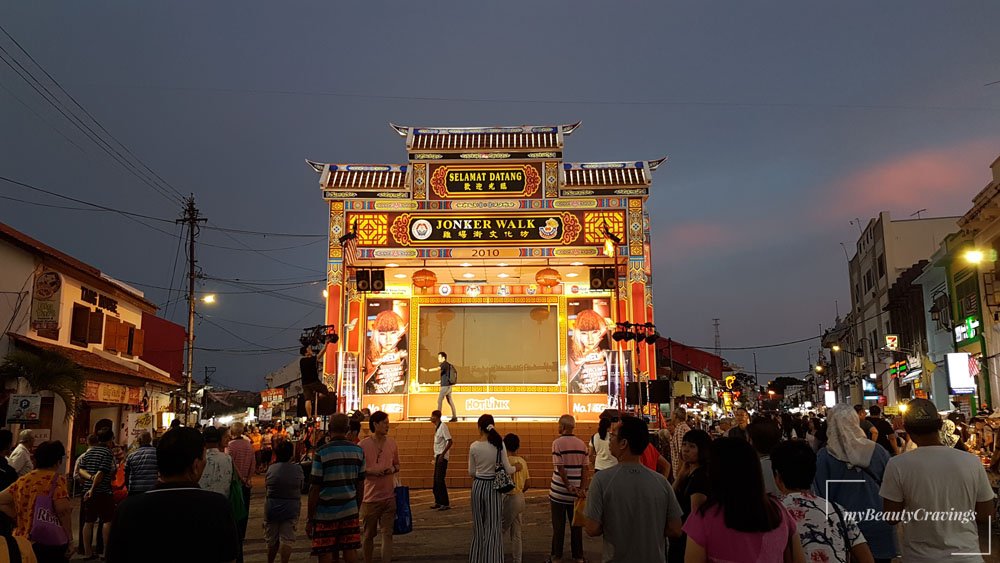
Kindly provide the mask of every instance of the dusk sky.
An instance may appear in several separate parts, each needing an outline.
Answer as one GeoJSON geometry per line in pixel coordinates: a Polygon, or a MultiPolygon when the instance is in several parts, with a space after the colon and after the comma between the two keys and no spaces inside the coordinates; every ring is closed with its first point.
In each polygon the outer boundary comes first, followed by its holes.
{"type": "MultiPolygon", "coordinates": [[[[166,2],[7,2],[0,6],[0,25],[109,132],[177,191],[194,194],[211,227],[323,235],[328,222],[316,175],[304,162],[406,163],[405,143],[387,124],[442,126],[584,123],[566,141],[564,159],[573,162],[670,158],[654,175],[651,199],[656,324],[663,335],[694,346],[713,346],[712,318],[720,318],[723,348],[763,345],[812,337],[850,309],[847,263],[842,242],[852,256],[859,227],[883,210],[895,217],[962,215],[990,178],[989,164],[1000,155],[1000,83],[1000,16],[1000,2],[905,1],[812,3],[761,0],[750,2],[166,2]]],[[[194,367],[199,382],[205,365],[217,367],[216,381],[235,388],[261,389],[264,375],[296,358],[297,353],[249,353],[245,350],[296,347],[300,328],[321,323],[326,238],[267,237],[205,229],[200,238],[199,264],[207,276],[247,280],[282,291],[265,295],[207,279],[199,287],[220,297],[196,328],[197,345],[231,352],[199,352],[194,367]]],[[[4,64],[0,66],[0,175],[81,200],[171,220],[181,208],[123,169],[4,64]]],[[[146,220],[165,234],[112,213],[43,207],[0,198],[0,220],[141,289],[158,305],[182,295],[157,288],[182,287],[183,254],[173,268],[180,227],[146,220]]],[[[806,373],[819,340],[757,352],[762,381],[784,372],[806,373]]],[[[0,196],[71,207],[85,207],[0,181],[0,196]]],[[[56,90],[9,38],[0,31],[0,47],[56,90]]],[[[726,359],[751,367],[750,351],[725,351],[726,359]]],[[[186,323],[183,303],[161,311],[176,322],[186,323]]]]}

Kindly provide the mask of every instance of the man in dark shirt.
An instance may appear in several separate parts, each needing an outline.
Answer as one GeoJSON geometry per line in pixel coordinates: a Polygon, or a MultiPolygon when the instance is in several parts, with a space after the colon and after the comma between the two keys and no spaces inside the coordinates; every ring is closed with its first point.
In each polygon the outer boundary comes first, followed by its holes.
{"type": "Polygon", "coordinates": [[[875,425],[868,421],[866,417],[864,407],[860,404],[854,406],[854,409],[858,415],[860,426],[864,432],[866,438],[868,438],[873,441],[877,441],[879,432],[875,425]]]}
{"type": "Polygon", "coordinates": [[[438,400],[437,410],[441,410],[445,397],[452,411],[451,423],[458,420],[454,403],[452,397],[452,392],[453,386],[452,379],[454,368],[447,360],[447,354],[444,352],[439,352],[438,357],[439,367],[435,368],[420,368],[424,372],[430,372],[439,371],[441,375],[440,388],[438,400]]]}
{"type": "Polygon", "coordinates": [[[891,425],[886,419],[881,416],[882,412],[879,406],[874,405],[869,408],[869,416],[866,420],[873,425],[878,432],[878,436],[876,442],[888,451],[891,456],[898,455],[899,451],[895,433],[891,425]]]}
{"type": "Polygon", "coordinates": [[[235,561],[239,550],[239,538],[228,500],[223,495],[199,489],[198,483],[205,466],[205,450],[203,437],[193,428],[178,428],[168,432],[160,438],[157,448],[157,463],[161,481],[147,493],[128,497],[118,508],[112,528],[107,559],[108,563],[122,563],[138,561],[149,563],[162,563],[182,561],[193,563],[218,563],[235,561]]]}
{"type": "Polygon", "coordinates": [[[7,462],[7,456],[10,455],[13,443],[13,435],[11,431],[6,429],[0,429],[0,491],[5,489],[18,479],[17,471],[7,462]]]}
{"type": "MultiPolygon", "coordinates": [[[[309,346],[302,346],[300,350],[301,357],[299,361],[300,372],[302,383],[306,414],[307,418],[316,416],[316,405],[318,401],[318,396],[327,394],[330,391],[321,379],[319,371],[319,358],[309,346]]],[[[322,350],[320,356],[323,356],[322,350]]]]}

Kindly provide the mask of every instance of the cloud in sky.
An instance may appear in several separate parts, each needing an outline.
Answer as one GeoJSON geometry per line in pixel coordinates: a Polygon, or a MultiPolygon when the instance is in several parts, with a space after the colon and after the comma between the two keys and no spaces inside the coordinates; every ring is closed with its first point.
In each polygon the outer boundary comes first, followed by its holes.
{"type": "Polygon", "coordinates": [[[970,207],[971,198],[990,181],[988,166],[1000,153],[1000,137],[959,142],[955,145],[920,149],[893,156],[865,167],[834,182],[824,190],[828,202],[817,210],[824,217],[841,222],[846,218],[859,217],[863,220],[883,210],[895,212],[900,219],[920,209],[927,209],[928,216],[942,216],[961,213],[970,207]]]}

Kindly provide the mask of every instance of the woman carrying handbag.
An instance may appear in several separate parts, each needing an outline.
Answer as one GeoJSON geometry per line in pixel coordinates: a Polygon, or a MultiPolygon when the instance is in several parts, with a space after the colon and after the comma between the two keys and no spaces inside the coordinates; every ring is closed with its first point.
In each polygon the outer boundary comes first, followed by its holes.
{"type": "Polygon", "coordinates": [[[469,559],[471,563],[503,563],[502,514],[503,494],[514,487],[510,475],[516,471],[510,463],[500,435],[494,427],[494,418],[486,413],[478,419],[480,438],[470,446],[469,457],[469,474],[474,478],[471,499],[471,505],[473,516],[473,536],[469,559]]]}

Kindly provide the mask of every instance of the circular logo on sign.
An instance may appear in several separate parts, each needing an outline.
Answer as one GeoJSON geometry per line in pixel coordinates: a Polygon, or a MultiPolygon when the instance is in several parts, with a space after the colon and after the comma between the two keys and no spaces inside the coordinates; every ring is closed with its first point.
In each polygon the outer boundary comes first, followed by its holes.
{"type": "Polygon", "coordinates": [[[433,230],[429,221],[421,219],[414,222],[411,227],[411,233],[414,238],[418,240],[427,240],[431,235],[433,230]]]}
{"type": "Polygon", "coordinates": [[[61,286],[61,279],[58,273],[52,272],[45,272],[36,278],[34,286],[34,296],[36,299],[45,300],[52,298],[59,290],[61,286]]]}
{"type": "Polygon", "coordinates": [[[472,297],[478,297],[481,291],[480,287],[476,285],[473,285],[466,288],[466,294],[472,297]]]}
{"type": "Polygon", "coordinates": [[[439,294],[443,296],[447,296],[451,294],[452,293],[452,289],[450,285],[446,284],[441,284],[439,288],[439,294]]]}

